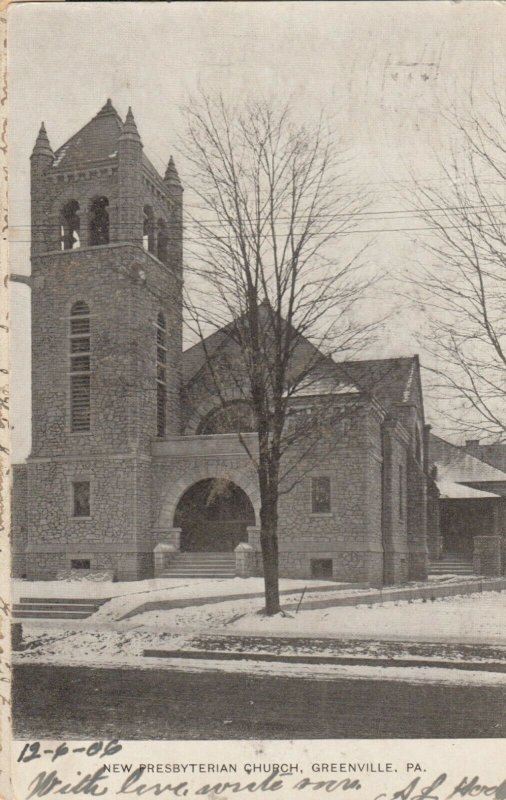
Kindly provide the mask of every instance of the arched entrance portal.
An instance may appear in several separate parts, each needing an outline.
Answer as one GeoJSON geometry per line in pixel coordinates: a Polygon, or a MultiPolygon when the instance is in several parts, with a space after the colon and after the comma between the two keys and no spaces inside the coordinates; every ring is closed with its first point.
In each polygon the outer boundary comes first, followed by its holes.
{"type": "Polygon", "coordinates": [[[240,487],[228,480],[215,478],[198,481],[183,494],[176,508],[174,526],[181,529],[181,550],[188,552],[232,552],[240,542],[248,541],[247,527],[255,525],[255,515],[253,507],[247,495],[240,487]]]}

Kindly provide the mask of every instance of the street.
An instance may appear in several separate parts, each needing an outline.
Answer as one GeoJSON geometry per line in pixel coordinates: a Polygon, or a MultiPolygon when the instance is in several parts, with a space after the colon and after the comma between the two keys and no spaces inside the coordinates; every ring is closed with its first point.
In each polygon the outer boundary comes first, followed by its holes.
{"type": "Polygon", "coordinates": [[[62,666],[17,665],[14,669],[13,712],[15,738],[99,739],[227,739],[360,738],[466,738],[506,736],[506,686],[455,686],[427,683],[410,684],[405,682],[343,679],[328,680],[288,677],[264,677],[232,672],[188,672],[168,670],[102,669],[62,666]]]}

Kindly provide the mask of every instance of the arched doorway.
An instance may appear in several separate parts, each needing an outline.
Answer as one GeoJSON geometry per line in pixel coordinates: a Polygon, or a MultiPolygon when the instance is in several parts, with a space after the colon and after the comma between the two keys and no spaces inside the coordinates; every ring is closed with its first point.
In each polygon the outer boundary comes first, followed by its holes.
{"type": "Polygon", "coordinates": [[[201,480],[191,486],[182,496],[177,506],[174,519],[174,526],[181,529],[181,550],[188,552],[232,552],[240,542],[247,542],[247,527],[255,525],[255,514],[252,504],[245,492],[233,482],[223,479],[215,478],[201,480]]]}

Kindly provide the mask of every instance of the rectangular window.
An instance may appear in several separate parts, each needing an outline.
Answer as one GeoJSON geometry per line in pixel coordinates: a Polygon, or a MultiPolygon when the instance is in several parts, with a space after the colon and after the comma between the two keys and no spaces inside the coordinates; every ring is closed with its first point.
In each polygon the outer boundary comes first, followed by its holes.
{"type": "Polygon", "coordinates": [[[77,301],[72,307],[70,315],[70,428],[71,432],[90,432],[91,381],[90,336],[90,314],[88,306],[82,301],[77,301]]]}
{"type": "Polygon", "coordinates": [[[167,374],[166,370],[167,360],[167,335],[165,319],[161,311],[157,318],[156,325],[156,424],[157,436],[162,437],[166,435],[166,414],[167,392],[166,386],[167,374]]]}
{"type": "Polygon", "coordinates": [[[73,374],[71,377],[71,429],[73,432],[86,431],[90,431],[90,375],[82,374],[73,374]]]}
{"type": "Polygon", "coordinates": [[[330,479],[327,475],[320,477],[314,477],[311,481],[311,509],[313,514],[327,513],[331,513],[331,490],[330,479]]]}
{"type": "Polygon", "coordinates": [[[157,385],[157,435],[162,438],[165,434],[166,424],[166,389],[165,384],[158,382],[157,385]]]}
{"type": "Polygon", "coordinates": [[[404,481],[403,466],[399,464],[399,518],[402,519],[404,514],[404,481]]]}
{"type": "Polygon", "coordinates": [[[72,504],[74,517],[90,517],[90,481],[77,481],[72,484],[73,494],[72,504]]]}

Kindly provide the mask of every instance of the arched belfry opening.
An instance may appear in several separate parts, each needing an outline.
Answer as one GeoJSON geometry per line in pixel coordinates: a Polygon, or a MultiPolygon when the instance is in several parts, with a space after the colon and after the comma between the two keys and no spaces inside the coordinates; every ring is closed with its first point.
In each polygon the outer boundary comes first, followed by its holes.
{"type": "Polygon", "coordinates": [[[61,250],[68,250],[75,249],[80,247],[80,207],[78,201],[74,200],[70,200],[61,208],[60,215],[60,223],[61,245],[61,250]]]}
{"type": "Polygon", "coordinates": [[[89,237],[89,242],[90,246],[104,245],[109,243],[109,212],[108,208],[109,204],[108,198],[104,196],[94,197],[91,203],[90,208],[89,237]]]}
{"type": "Polygon", "coordinates": [[[157,222],[157,256],[159,260],[165,263],[167,261],[168,251],[168,234],[167,225],[164,219],[159,218],[157,222]]]}
{"type": "Polygon", "coordinates": [[[155,225],[153,208],[146,204],[143,209],[143,245],[144,249],[151,253],[155,254],[155,225]]]}
{"type": "Polygon", "coordinates": [[[255,514],[253,506],[243,489],[231,481],[219,478],[199,480],[183,494],[177,506],[174,519],[174,526],[181,529],[181,550],[188,552],[233,552],[239,543],[248,541],[247,527],[255,525],[255,514]]]}

